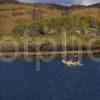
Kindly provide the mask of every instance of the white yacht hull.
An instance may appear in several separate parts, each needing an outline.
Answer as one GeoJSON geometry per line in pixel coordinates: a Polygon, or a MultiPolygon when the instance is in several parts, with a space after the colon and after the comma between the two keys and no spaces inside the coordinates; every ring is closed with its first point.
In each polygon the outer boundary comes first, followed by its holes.
{"type": "Polygon", "coordinates": [[[67,61],[62,61],[63,63],[69,66],[79,66],[84,65],[79,63],[81,62],[77,62],[67,61]]]}

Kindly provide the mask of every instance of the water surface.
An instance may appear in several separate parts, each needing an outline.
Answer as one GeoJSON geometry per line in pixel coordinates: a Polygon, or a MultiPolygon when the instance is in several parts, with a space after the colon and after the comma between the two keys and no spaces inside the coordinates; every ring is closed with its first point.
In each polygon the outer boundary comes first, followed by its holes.
{"type": "Polygon", "coordinates": [[[83,61],[84,66],[78,67],[68,67],[64,65],[61,63],[61,59],[60,57],[56,57],[55,59],[48,63],[45,63],[41,61],[41,71],[39,72],[36,71],[36,66],[35,61],[31,62],[27,62],[24,60],[16,60],[12,62],[7,63],[7,62],[0,61],[0,100],[100,100],[100,62],[94,62],[88,58],[84,58],[83,61]]]}

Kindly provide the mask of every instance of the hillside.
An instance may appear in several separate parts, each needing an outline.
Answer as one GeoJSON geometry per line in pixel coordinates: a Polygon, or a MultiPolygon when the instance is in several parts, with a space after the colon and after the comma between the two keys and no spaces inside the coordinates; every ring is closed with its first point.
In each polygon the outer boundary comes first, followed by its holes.
{"type": "MultiPolygon", "coordinates": [[[[35,4],[31,5],[23,4],[12,4],[8,3],[10,4],[0,4],[0,24],[1,22],[0,27],[0,31],[5,31],[6,34],[6,32],[9,33],[15,24],[16,24],[17,20],[31,20],[32,16],[32,11],[33,9],[37,9],[41,8],[44,17],[54,17],[61,16],[61,13],[64,11],[68,12],[66,11],[70,9],[68,7],[58,6],[60,5],[46,4],[48,5],[44,4],[35,4]]],[[[84,9],[82,9],[81,10],[81,6],[77,6],[73,5],[71,9],[73,10],[72,13],[74,14],[78,14],[80,16],[88,16],[90,15],[94,17],[98,20],[99,20],[99,14],[100,8],[95,8],[96,6],[94,8],[92,4],[92,8],[84,7],[84,9]]],[[[9,0],[12,1],[14,0],[9,0]]],[[[83,5],[82,7],[83,8],[83,5]]]]}
{"type": "Polygon", "coordinates": [[[0,0],[0,3],[21,3],[19,1],[15,0],[0,0]]]}
{"type": "MultiPolygon", "coordinates": [[[[84,31],[89,27],[89,19],[91,18],[95,19],[95,20],[98,30],[100,29],[100,17],[99,19],[100,13],[99,14],[100,8],[100,4],[97,4],[89,6],[78,5],[74,5],[70,7],[62,6],[54,4],[25,4],[19,3],[21,4],[11,3],[0,3],[0,37],[5,36],[15,36],[15,38],[19,39],[22,34],[22,33],[26,28],[26,24],[30,25],[29,26],[31,37],[30,37],[33,41],[34,43],[36,38],[44,43],[49,41],[54,41],[58,43],[58,44],[61,43],[61,30],[63,30],[63,28],[61,28],[63,24],[68,26],[67,34],[69,37],[72,36],[73,32],[73,30],[80,28],[84,31]],[[33,11],[37,11],[38,13],[36,17],[40,14],[39,16],[41,21],[37,22],[33,20],[33,11]],[[69,27],[67,24],[67,19],[66,19],[69,15],[69,27]],[[41,32],[40,33],[40,34],[37,33],[41,32]],[[41,17],[42,15],[42,19],[41,17]],[[83,18],[83,22],[82,20],[83,18]],[[81,23],[81,27],[80,25],[81,23]],[[38,30],[35,30],[36,29],[38,30]],[[36,35],[37,34],[39,35],[36,35]]],[[[82,35],[82,32],[79,34],[82,42],[83,43],[87,44],[87,42],[89,39],[86,35],[82,35]]],[[[11,1],[13,0],[9,0],[11,1]]],[[[16,3],[16,0],[15,1],[16,3]]]]}
{"type": "Polygon", "coordinates": [[[91,5],[88,7],[93,7],[100,8],[100,3],[95,4],[91,5]]]}

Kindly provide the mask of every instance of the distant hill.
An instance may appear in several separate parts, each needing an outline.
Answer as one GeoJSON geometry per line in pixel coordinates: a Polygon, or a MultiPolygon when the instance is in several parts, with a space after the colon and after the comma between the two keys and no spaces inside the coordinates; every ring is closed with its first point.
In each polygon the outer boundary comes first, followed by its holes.
{"type": "Polygon", "coordinates": [[[34,3],[33,6],[42,7],[40,6],[44,7],[48,7],[53,9],[54,8],[55,8],[59,10],[65,10],[71,8],[69,6],[65,6],[56,4],[50,3],[42,4],[44,3],[34,3]]]}
{"type": "Polygon", "coordinates": [[[43,6],[41,7],[47,7],[48,5],[48,7],[53,9],[54,8],[58,9],[59,10],[65,10],[63,11],[70,9],[70,8],[73,9],[78,9],[91,8],[100,8],[100,3],[95,4],[87,6],[83,5],[77,5],[65,6],[51,3],[44,4],[42,3],[35,3],[32,5],[39,7],[43,6]]]}
{"type": "Polygon", "coordinates": [[[95,4],[91,5],[88,7],[93,7],[100,8],[100,3],[95,4]]]}
{"type": "Polygon", "coordinates": [[[79,9],[84,8],[100,8],[100,3],[96,3],[98,4],[88,5],[90,6],[80,5],[73,5],[69,7],[71,8],[81,8],[79,9]]]}
{"type": "Polygon", "coordinates": [[[70,8],[85,8],[87,6],[83,5],[71,5],[70,8]]]}
{"type": "Polygon", "coordinates": [[[71,7],[65,6],[54,4],[50,3],[52,4],[47,4],[47,5],[52,7],[53,8],[59,9],[60,11],[60,9],[63,10],[69,9],[71,7]]]}
{"type": "Polygon", "coordinates": [[[0,3],[19,3],[19,1],[15,0],[0,0],[0,3]]]}

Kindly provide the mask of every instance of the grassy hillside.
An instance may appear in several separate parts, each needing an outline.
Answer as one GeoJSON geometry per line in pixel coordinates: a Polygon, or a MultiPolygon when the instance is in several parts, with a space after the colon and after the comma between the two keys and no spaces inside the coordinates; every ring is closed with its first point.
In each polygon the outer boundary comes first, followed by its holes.
{"type": "MultiPolygon", "coordinates": [[[[37,6],[28,5],[24,4],[0,4],[0,24],[1,22],[0,27],[0,33],[4,32],[2,33],[7,34],[11,34],[11,30],[13,29],[17,22],[21,20],[21,21],[28,20],[26,21],[31,21],[32,19],[32,13],[33,9],[39,9],[39,7],[37,6]]],[[[49,8],[48,6],[43,6],[41,5],[40,7],[42,10],[44,14],[42,15],[45,17],[53,17],[58,16],[60,15],[60,11],[59,11],[56,9],[49,8]]]]}
{"type": "MultiPolygon", "coordinates": [[[[33,4],[35,5],[29,4],[18,4],[10,3],[2,4],[1,2],[0,7],[0,37],[5,36],[15,36],[16,39],[21,39],[22,35],[22,32],[28,27],[32,33],[32,35],[30,32],[30,37],[33,42],[33,44],[36,40],[37,37],[38,41],[42,40],[41,41],[42,43],[49,42],[49,40],[54,43],[61,43],[61,38],[63,29],[67,30],[66,33],[68,37],[69,43],[71,38],[74,31],[74,30],[78,29],[82,29],[84,32],[89,26],[89,19],[91,18],[95,19],[95,22],[99,31],[100,27],[100,17],[99,19],[100,14],[100,12],[99,14],[100,8],[98,7],[76,7],[76,6],[71,8],[67,7],[59,6],[50,4],[33,4]],[[41,11],[42,13],[42,18],[39,19],[41,20],[33,20],[33,10],[41,11]],[[39,30],[37,33],[39,32],[42,34],[35,34],[34,30],[35,27],[38,31],[39,30]],[[67,29],[64,27],[67,26],[67,29]],[[69,11],[69,16],[68,14],[69,11]]],[[[87,36],[88,35],[83,35],[81,31],[78,35],[83,43],[88,43],[86,42],[92,39],[87,36]]]]}

